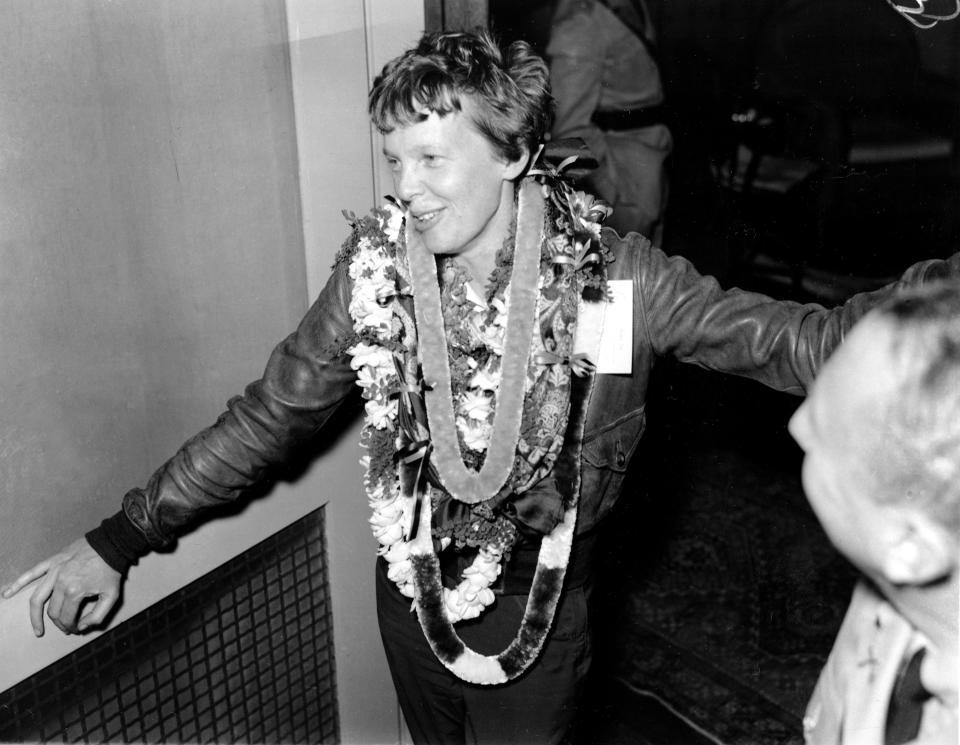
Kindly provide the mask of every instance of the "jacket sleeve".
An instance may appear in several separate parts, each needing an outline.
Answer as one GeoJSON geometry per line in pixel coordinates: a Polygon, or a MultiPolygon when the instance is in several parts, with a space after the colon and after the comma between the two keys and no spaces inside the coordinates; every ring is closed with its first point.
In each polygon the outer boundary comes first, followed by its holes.
{"type": "Polygon", "coordinates": [[[776,389],[797,394],[804,394],[820,367],[856,321],[875,305],[902,287],[960,273],[960,253],[947,259],[924,261],[910,267],[898,281],[876,291],[858,294],[836,308],[827,309],[819,305],[774,300],[764,295],[737,289],[723,290],[714,278],[701,275],[687,260],[677,256],[669,257],[640,237],[631,237],[638,244],[633,254],[638,287],[634,295],[640,302],[639,312],[651,347],[656,355],[669,355],[708,369],[750,377],[776,389]]]}
{"type": "MultiPolygon", "coordinates": [[[[282,341],[273,352],[261,379],[249,385],[241,396],[233,397],[215,424],[188,440],[175,455],[152,475],[145,487],[131,490],[123,498],[123,514],[151,550],[167,546],[204,512],[238,498],[252,487],[272,478],[271,471],[285,462],[301,446],[307,443],[354,388],[355,376],[344,349],[354,334],[349,314],[350,284],[346,262],[342,260],[295,332],[282,341]]],[[[129,556],[137,536],[116,527],[119,514],[100,527],[112,533],[109,541],[129,556]]],[[[110,563],[99,546],[95,530],[91,544],[110,563]]]]}

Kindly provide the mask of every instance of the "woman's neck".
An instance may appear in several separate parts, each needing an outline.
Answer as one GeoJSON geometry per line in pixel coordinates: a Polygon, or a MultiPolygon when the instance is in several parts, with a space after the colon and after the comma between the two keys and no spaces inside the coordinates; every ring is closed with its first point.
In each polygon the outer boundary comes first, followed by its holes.
{"type": "Polygon", "coordinates": [[[466,281],[477,295],[482,298],[486,296],[486,289],[490,277],[495,267],[496,252],[491,255],[485,254],[481,256],[465,257],[456,256],[455,261],[463,265],[466,271],[466,281]]]}
{"type": "Polygon", "coordinates": [[[515,184],[506,181],[502,188],[500,207],[491,218],[484,232],[475,245],[468,250],[456,255],[455,260],[467,270],[469,283],[479,296],[484,297],[486,293],[486,287],[496,267],[498,253],[512,234],[516,207],[515,184]]]}

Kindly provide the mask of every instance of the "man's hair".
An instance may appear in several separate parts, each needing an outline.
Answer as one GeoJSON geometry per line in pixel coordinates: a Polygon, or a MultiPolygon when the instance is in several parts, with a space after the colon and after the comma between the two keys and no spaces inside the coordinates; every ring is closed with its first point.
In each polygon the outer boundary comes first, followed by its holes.
{"type": "Polygon", "coordinates": [[[897,386],[894,395],[879,403],[874,416],[879,417],[877,452],[883,456],[870,459],[876,501],[909,503],[923,510],[951,531],[960,530],[960,282],[938,282],[899,295],[877,308],[877,318],[890,322],[894,332],[890,352],[897,386]]]}
{"type": "Polygon", "coordinates": [[[515,161],[521,158],[525,149],[534,155],[552,123],[554,103],[550,94],[548,66],[526,42],[517,41],[504,48],[485,30],[474,33],[454,32],[425,34],[416,46],[388,63],[374,82],[369,95],[369,110],[372,121],[381,133],[422,121],[432,112],[442,116],[463,110],[464,96],[470,96],[475,104],[471,111],[474,124],[506,161],[515,161]]]}

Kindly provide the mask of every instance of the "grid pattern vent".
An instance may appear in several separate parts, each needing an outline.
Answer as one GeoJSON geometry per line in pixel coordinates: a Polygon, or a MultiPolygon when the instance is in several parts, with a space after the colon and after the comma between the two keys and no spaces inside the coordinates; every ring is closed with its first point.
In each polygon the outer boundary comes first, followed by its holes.
{"type": "Polygon", "coordinates": [[[321,508],[26,680],[0,694],[0,742],[28,742],[335,743],[339,741],[332,628],[323,512],[321,508]]]}

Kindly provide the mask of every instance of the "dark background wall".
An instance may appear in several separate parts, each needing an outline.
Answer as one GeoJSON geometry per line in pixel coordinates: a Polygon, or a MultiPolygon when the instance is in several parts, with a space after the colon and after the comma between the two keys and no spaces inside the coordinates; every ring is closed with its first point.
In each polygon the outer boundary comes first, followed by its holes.
{"type": "MultiPolygon", "coordinates": [[[[834,67],[835,76],[844,78],[869,71],[872,61],[884,64],[884,60],[869,60],[878,51],[877,46],[892,37],[912,37],[917,45],[925,70],[960,82],[960,20],[942,23],[933,29],[919,30],[891,10],[883,0],[851,0],[845,3],[814,0],[647,0],[647,5],[658,32],[663,74],[672,101],[679,107],[708,112],[725,107],[726,103],[750,86],[757,43],[763,28],[788,12],[799,13],[808,19],[804,33],[818,36],[823,42],[827,33],[843,45],[848,64],[853,62],[854,67],[834,67]]],[[[554,4],[551,0],[531,0],[521,5],[508,0],[489,0],[491,24],[508,37],[528,39],[542,50],[545,45],[550,13],[554,4]]]]}
{"type": "MultiPolygon", "coordinates": [[[[778,97],[786,95],[830,111],[844,128],[865,129],[882,139],[923,130],[954,141],[953,163],[925,161],[851,168],[836,153],[824,154],[832,145],[817,142],[802,155],[836,159],[828,165],[838,171],[824,176],[827,189],[819,192],[821,220],[828,227],[801,249],[809,257],[847,274],[890,275],[918,258],[949,253],[959,240],[954,208],[960,196],[957,181],[960,128],[960,21],[947,21],[930,30],[918,30],[881,0],[741,0],[646,0],[657,31],[660,65],[667,95],[675,147],[669,163],[671,189],[663,248],[669,253],[683,253],[703,270],[733,280],[726,243],[730,227],[729,204],[717,187],[716,164],[730,152],[731,114],[752,103],[758,90],[778,97]]],[[[505,0],[490,0],[490,23],[503,37],[527,39],[543,51],[546,44],[554,0],[532,0],[521,5],[505,0]]],[[[791,125],[799,132],[807,122],[791,125]]]]}
{"type": "MultiPolygon", "coordinates": [[[[960,19],[920,31],[879,0],[646,0],[656,25],[675,146],[670,163],[671,191],[663,249],[692,258],[699,270],[720,275],[725,284],[749,285],[776,295],[833,302],[923,258],[949,254],[958,249],[957,109],[960,104],[960,19]],[[953,158],[905,158],[897,163],[863,163],[833,152],[809,187],[755,201],[722,187],[715,167],[730,151],[732,113],[757,100],[761,85],[789,92],[808,104],[829,96],[831,112],[859,130],[861,145],[896,145],[908,152],[925,136],[953,143],[953,158]],[[810,263],[798,288],[786,271],[773,279],[748,270],[736,249],[752,241],[768,252],[810,263]]],[[[668,359],[656,366],[647,402],[647,428],[613,517],[605,525],[594,605],[595,661],[580,733],[582,743],[704,744],[714,742],[800,744],[804,708],[846,609],[855,572],[831,546],[806,502],[799,479],[801,453],[785,428],[800,399],[668,359]]],[[[545,47],[553,1],[531,0],[522,6],[509,0],[491,0],[491,24],[505,35],[545,47]]]]}

